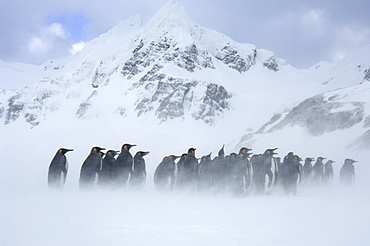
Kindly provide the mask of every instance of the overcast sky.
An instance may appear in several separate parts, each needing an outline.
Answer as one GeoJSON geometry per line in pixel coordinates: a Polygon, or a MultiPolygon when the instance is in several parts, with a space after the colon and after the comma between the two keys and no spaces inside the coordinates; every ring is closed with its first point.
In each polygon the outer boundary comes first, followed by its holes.
{"type": "MultiPolygon", "coordinates": [[[[322,60],[329,61],[335,61],[341,59],[350,52],[365,45],[370,43],[370,0],[308,0],[304,1],[296,0],[189,0],[177,0],[184,6],[192,20],[202,26],[226,34],[238,42],[255,44],[258,48],[262,48],[274,51],[277,57],[285,59],[292,65],[298,68],[306,68],[322,60]]],[[[23,62],[35,64],[40,64],[46,60],[66,56],[86,42],[104,33],[123,20],[140,13],[146,23],[155,12],[168,2],[168,0],[86,0],[2,0],[0,10],[0,60],[11,62],[23,62]]]]}

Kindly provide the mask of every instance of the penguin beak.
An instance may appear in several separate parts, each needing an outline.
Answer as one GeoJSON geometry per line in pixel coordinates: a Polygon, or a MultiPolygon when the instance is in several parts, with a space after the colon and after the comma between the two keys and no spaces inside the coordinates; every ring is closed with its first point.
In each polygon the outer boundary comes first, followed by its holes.
{"type": "Polygon", "coordinates": [[[72,149],[66,149],[66,152],[73,151],[75,150],[72,149]]]}

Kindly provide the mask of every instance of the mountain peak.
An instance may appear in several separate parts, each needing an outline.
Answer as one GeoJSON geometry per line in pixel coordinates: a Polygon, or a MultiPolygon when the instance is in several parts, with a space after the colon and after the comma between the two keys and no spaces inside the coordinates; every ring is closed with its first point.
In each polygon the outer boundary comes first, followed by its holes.
{"type": "Polygon", "coordinates": [[[177,30],[181,27],[186,30],[190,30],[193,25],[193,23],[191,20],[184,7],[175,0],[171,0],[155,13],[151,20],[147,23],[146,27],[146,31],[151,34],[156,33],[161,35],[165,32],[172,30],[177,30]]]}

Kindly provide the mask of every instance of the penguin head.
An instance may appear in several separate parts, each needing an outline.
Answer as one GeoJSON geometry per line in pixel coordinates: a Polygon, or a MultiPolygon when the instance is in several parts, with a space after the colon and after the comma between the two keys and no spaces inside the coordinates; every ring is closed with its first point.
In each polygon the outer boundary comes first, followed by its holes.
{"type": "Polygon", "coordinates": [[[189,147],[188,154],[192,153],[191,154],[195,155],[195,152],[196,148],[190,148],[189,147]]]}
{"type": "Polygon", "coordinates": [[[137,145],[133,144],[126,144],[128,143],[124,144],[122,147],[122,151],[124,149],[129,150],[131,150],[129,149],[133,147],[137,145]]]}
{"type": "Polygon", "coordinates": [[[94,152],[100,153],[102,151],[100,150],[105,150],[105,148],[100,147],[96,146],[94,147],[93,147],[91,151],[94,152]]]}
{"type": "Polygon", "coordinates": [[[331,164],[336,162],[332,160],[328,160],[327,163],[327,164],[331,164]]]}
{"type": "Polygon", "coordinates": [[[118,156],[119,151],[112,150],[108,150],[106,154],[107,155],[109,155],[115,157],[117,154],[118,156]]]}
{"type": "Polygon", "coordinates": [[[233,158],[234,158],[238,155],[236,153],[232,153],[229,155],[233,158]]]}
{"type": "Polygon", "coordinates": [[[306,159],[305,157],[305,161],[310,162],[314,161],[316,159],[307,157],[306,159]]]}
{"type": "Polygon", "coordinates": [[[322,157],[319,157],[318,156],[317,161],[321,161],[327,158],[322,157]]]}
{"type": "Polygon", "coordinates": [[[245,147],[243,147],[239,150],[239,154],[241,154],[245,155],[248,151],[253,150],[245,147]]]}
{"type": "Polygon", "coordinates": [[[225,155],[224,148],[224,144],[220,150],[219,149],[218,156],[224,156],[225,155]]]}
{"type": "Polygon", "coordinates": [[[141,156],[142,156],[142,157],[149,154],[151,152],[147,151],[139,151],[135,154],[141,156]]]}
{"type": "Polygon", "coordinates": [[[180,158],[180,156],[173,155],[169,155],[171,156],[168,156],[168,158],[174,161],[178,158],[180,158]]]}
{"type": "Polygon", "coordinates": [[[211,160],[211,156],[212,152],[209,153],[209,154],[205,156],[207,160],[211,160]]]}
{"type": "Polygon", "coordinates": [[[274,149],[269,149],[265,150],[264,154],[268,155],[272,155],[271,156],[276,154],[278,154],[273,152],[279,148],[272,148],[274,149]]]}
{"type": "Polygon", "coordinates": [[[211,160],[211,156],[212,152],[211,153],[202,157],[201,160],[211,160]]]}
{"type": "Polygon", "coordinates": [[[359,162],[352,159],[347,158],[346,160],[345,158],[345,163],[349,163],[354,164],[352,163],[359,162]]]}
{"type": "Polygon", "coordinates": [[[58,151],[59,153],[63,154],[63,155],[67,153],[67,152],[74,151],[73,149],[60,148],[58,151]]]}

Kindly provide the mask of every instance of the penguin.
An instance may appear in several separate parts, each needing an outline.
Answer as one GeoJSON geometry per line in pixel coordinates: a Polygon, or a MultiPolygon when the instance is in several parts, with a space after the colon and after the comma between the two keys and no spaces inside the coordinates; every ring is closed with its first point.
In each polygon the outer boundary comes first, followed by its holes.
{"type": "Polygon", "coordinates": [[[324,167],[324,171],[322,179],[322,181],[324,185],[328,185],[332,182],[334,174],[333,166],[331,165],[336,161],[329,160],[325,163],[324,167]]]}
{"type": "Polygon", "coordinates": [[[137,145],[127,144],[127,143],[122,146],[120,153],[117,158],[115,162],[115,181],[118,189],[119,188],[126,188],[132,173],[133,167],[133,161],[131,153],[128,151],[133,147],[137,145]]]}
{"type": "Polygon", "coordinates": [[[133,168],[132,175],[130,181],[130,188],[133,189],[141,189],[144,187],[147,173],[146,172],[146,166],[145,161],[143,157],[149,154],[151,152],[147,151],[138,151],[135,155],[133,161],[133,168]]]}
{"type": "Polygon", "coordinates": [[[262,154],[254,154],[251,158],[250,160],[252,164],[253,168],[253,179],[252,181],[255,187],[255,194],[258,195],[263,194],[264,192],[265,174],[265,170],[262,161],[262,154]]]}
{"type": "Polygon", "coordinates": [[[225,157],[224,144],[220,150],[219,149],[218,155],[213,161],[213,165],[212,184],[212,188],[214,193],[219,193],[225,191],[226,191],[227,186],[230,178],[230,172],[228,162],[226,158],[225,157]]]}
{"type": "Polygon", "coordinates": [[[181,159],[176,163],[175,167],[176,166],[175,174],[176,178],[177,181],[178,174],[178,170],[181,169],[182,165],[182,164],[187,156],[187,153],[183,153],[179,158],[181,159]]]}
{"type": "Polygon", "coordinates": [[[112,150],[108,150],[103,160],[102,161],[102,169],[99,176],[99,183],[98,181],[99,186],[112,186],[113,182],[114,182],[115,174],[114,170],[115,164],[115,160],[116,162],[115,156],[117,156],[119,152],[120,151],[112,150]]]}
{"type": "Polygon", "coordinates": [[[294,154],[293,152],[289,152],[284,158],[281,168],[280,172],[279,172],[282,179],[283,187],[286,195],[291,195],[289,194],[297,195],[297,186],[300,180],[301,170],[299,161],[301,160],[299,156],[295,155],[294,154]]]}
{"type": "Polygon", "coordinates": [[[244,159],[245,154],[241,153],[237,154],[235,153],[231,153],[230,156],[229,169],[230,167],[230,181],[229,179],[228,189],[233,196],[243,196],[245,192],[246,183],[247,179],[247,165],[244,159]]]}
{"type": "Polygon", "coordinates": [[[253,149],[245,148],[247,147],[242,147],[239,151],[239,156],[244,160],[246,167],[245,186],[245,190],[247,193],[250,189],[252,185],[253,175],[253,167],[249,157],[252,153],[248,153],[253,149]]]}
{"type": "Polygon", "coordinates": [[[68,152],[73,151],[73,149],[60,148],[56,153],[49,166],[48,173],[48,185],[50,188],[59,189],[64,187],[65,182],[68,170],[68,163],[67,159],[65,155],[68,152]]]}
{"type": "Polygon", "coordinates": [[[306,159],[305,157],[305,162],[302,168],[302,184],[308,185],[306,184],[311,184],[312,180],[313,167],[312,162],[313,161],[316,159],[308,157],[306,159]]]}
{"type": "Polygon", "coordinates": [[[164,157],[160,164],[158,165],[154,173],[154,184],[156,189],[162,191],[169,191],[173,189],[176,180],[175,177],[175,160],[180,157],[175,155],[172,155],[164,157]]]}
{"type": "Polygon", "coordinates": [[[178,174],[177,178],[176,187],[181,190],[194,190],[196,189],[196,185],[198,172],[198,161],[196,157],[195,156],[195,148],[189,148],[187,154],[187,155],[182,163],[178,168],[178,174]]]}
{"type": "Polygon", "coordinates": [[[282,186],[282,181],[281,172],[280,172],[282,168],[282,166],[281,157],[276,157],[275,160],[276,160],[278,173],[277,178],[277,184],[278,186],[282,186]]]}
{"type": "Polygon", "coordinates": [[[275,158],[272,156],[278,153],[273,152],[278,149],[276,148],[272,149],[269,149],[265,150],[264,154],[261,155],[260,160],[260,166],[259,175],[260,176],[256,177],[259,187],[258,194],[263,194],[271,192],[273,188],[276,184],[277,172],[277,164],[275,158]]]}
{"type": "Polygon", "coordinates": [[[276,158],[272,157],[278,153],[273,152],[279,148],[275,148],[273,149],[267,149],[262,156],[263,164],[265,168],[265,191],[267,192],[271,192],[273,188],[277,183],[278,167],[275,159],[276,158]]]}
{"type": "Polygon", "coordinates": [[[347,158],[344,163],[340,170],[340,175],[339,180],[341,185],[348,186],[350,186],[354,184],[355,180],[355,168],[353,164],[356,162],[355,160],[347,158]]]}
{"type": "Polygon", "coordinates": [[[93,147],[90,153],[83,163],[81,167],[79,184],[81,189],[85,189],[92,188],[94,187],[98,180],[99,173],[101,172],[102,162],[101,154],[101,150],[105,150],[105,148],[97,147],[93,147]]]}
{"type": "Polygon", "coordinates": [[[211,190],[212,184],[212,163],[211,154],[213,153],[211,153],[207,155],[202,157],[199,165],[199,169],[197,186],[197,190],[200,192],[208,192],[211,190]]]}
{"type": "Polygon", "coordinates": [[[313,166],[313,176],[312,181],[313,179],[313,184],[317,185],[321,185],[322,183],[322,179],[324,171],[324,167],[323,160],[327,158],[322,157],[318,157],[315,164],[313,166]]]}

